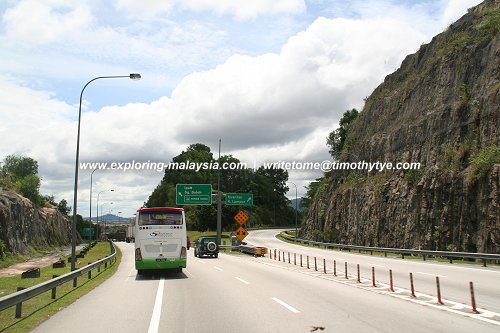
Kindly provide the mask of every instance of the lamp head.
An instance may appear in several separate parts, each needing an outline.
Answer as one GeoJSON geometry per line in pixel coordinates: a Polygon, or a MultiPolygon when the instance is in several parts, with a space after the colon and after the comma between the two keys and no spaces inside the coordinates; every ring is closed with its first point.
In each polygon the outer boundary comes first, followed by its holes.
{"type": "Polygon", "coordinates": [[[130,79],[135,80],[136,80],[136,81],[141,79],[141,75],[137,73],[133,73],[129,75],[130,79]]]}

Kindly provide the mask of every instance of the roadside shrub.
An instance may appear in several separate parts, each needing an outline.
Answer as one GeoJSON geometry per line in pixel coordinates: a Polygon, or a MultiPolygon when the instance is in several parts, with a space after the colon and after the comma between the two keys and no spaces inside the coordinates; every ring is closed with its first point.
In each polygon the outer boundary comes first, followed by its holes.
{"type": "Polygon", "coordinates": [[[470,168],[467,177],[467,183],[472,184],[476,180],[486,175],[487,172],[496,164],[500,164],[500,147],[494,144],[486,147],[482,149],[477,152],[471,157],[470,168]]]}

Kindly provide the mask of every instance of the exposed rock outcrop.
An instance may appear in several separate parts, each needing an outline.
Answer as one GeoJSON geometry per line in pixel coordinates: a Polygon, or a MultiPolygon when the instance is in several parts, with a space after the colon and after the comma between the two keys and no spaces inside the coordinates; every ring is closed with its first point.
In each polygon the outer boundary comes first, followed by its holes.
{"type": "Polygon", "coordinates": [[[421,171],[389,171],[383,172],[333,171],[325,175],[323,190],[316,194],[302,229],[302,237],[342,243],[377,246],[500,253],[500,164],[490,164],[486,170],[478,171],[480,161],[475,156],[488,151],[493,160],[499,161],[500,134],[499,109],[500,45],[499,30],[500,14],[499,1],[490,0],[470,10],[467,14],[414,54],[408,56],[397,71],[387,76],[384,81],[367,99],[363,110],[351,127],[341,161],[421,162],[421,171]]]}
{"type": "Polygon", "coordinates": [[[27,253],[29,249],[28,246],[33,246],[39,248],[44,248],[48,246],[59,246],[70,245],[71,241],[71,223],[70,219],[62,214],[56,208],[38,208],[28,199],[14,192],[0,188],[0,238],[6,245],[8,250],[14,254],[27,253]]]}

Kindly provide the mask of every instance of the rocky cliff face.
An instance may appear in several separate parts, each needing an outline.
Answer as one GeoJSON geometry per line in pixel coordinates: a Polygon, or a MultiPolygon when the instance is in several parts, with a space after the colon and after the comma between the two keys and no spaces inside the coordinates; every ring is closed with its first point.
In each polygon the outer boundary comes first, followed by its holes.
{"type": "Polygon", "coordinates": [[[499,36],[500,6],[498,1],[491,0],[479,5],[414,54],[407,57],[397,71],[387,76],[382,84],[367,99],[363,110],[351,128],[340,161],[420,162],[422,167],[419,171],[391,171],[381,172],[333,171],[325,175],[322,188],[316,195],[302,229],[302,236],[306,238],[360,245],[500,253],[500,167],[499,78],[500,40],[499,36]]]}
{"type": "Polygon", "coordinates": [[[24,253],[28,253],[28,246],[33,246],[39,248],[43,248],[49,246],[57,246],[70,245],[71,241],[71,222],[69,218],[63,215],[56,208],[38,208],[33,205],[31,201],[14,192],[0,188],[0,238],[6,245],[8,250],[15,254],[24,253]]]}

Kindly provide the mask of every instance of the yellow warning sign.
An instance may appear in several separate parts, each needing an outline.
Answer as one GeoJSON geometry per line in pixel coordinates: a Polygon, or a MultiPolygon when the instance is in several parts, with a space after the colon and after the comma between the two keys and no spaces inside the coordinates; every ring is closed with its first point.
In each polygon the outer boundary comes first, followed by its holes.
{"type": "Polygon", "coordinates": [[[234,217],[235,220],[241,225],[243,225],[249,218],[249,216],[243,211],[239,211],[234,217]]]}
{"type": "Polygon", "coordinates": [[[236,231],[235,233],[235,237],[239,239],[241,242],[248,234],[248,233],[243,227],[239,227],[236,231]]]}

